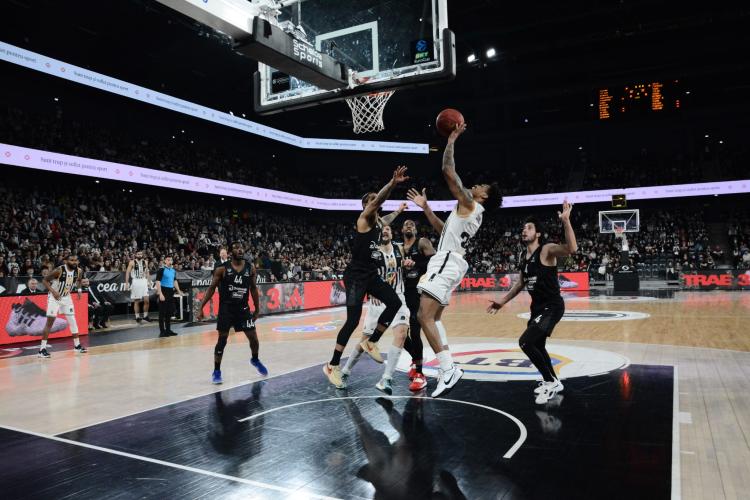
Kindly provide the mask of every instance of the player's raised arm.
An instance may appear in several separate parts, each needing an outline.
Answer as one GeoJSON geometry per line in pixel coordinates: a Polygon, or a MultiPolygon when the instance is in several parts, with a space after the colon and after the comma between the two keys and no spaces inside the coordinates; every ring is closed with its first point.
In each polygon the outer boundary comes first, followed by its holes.
{"type": "MultiPolygon", "coordinates": [[[[546,253],[546,257],[566,257],[576,252],[578,248],[575,234],[570,221],[570,216],[573,205],[566,200],[563,204],[562,212],[558,211],[558,216],[562,222],[565,235],[565,244],[546,244],[541,252],[546,253]]],[[[542,255],[542,259],[545,259],[545,255],[542,255]]]]}
{"type": "Polygon", "coordinates": [[[378,210],[389,196],[393,189],[396,185],[409,179],[406,175],[407,167],[403,166],[398,166],[394,172],[392,178],[376,195],[372,200],[367,203],[357,222],[357,228],[361,231],[367,231],[370,227],[370,219],[377,214],[378,210]]]}
{"type": "Polygon", "coordinates": [[[466,189],[456,171],[455,165],[454,152],[455,142],[460,135],[466,130],[466,124],[456,125],[456,127],[450,135],[444,151],[442,170],[445,179],[451,192],[461,206],[469,210],[474,210],[474,201],[470,190],[466,189]]]}
{"type": "Polygon", "coordinates": [[[212,277],[212,281],[207,290],[200,304],[196,318],[197,321],[202,321],[204,318],[203,311],[204,307],[211,299],[216,289],[224,275],[225,270],[225,266],[218,266],[214,271],[212,277]]]}
{"type": "Polygon", "coordinates": [[[412,187],[407,194],[407,198],[421,208],[422,208],[424,213],[431,225],[438,233],[442,232],[445,222],[435,215],[428,203],[426,193],[426,189],[423,188],[421,193],[412,187]]]}
{"type": "Polygon", "coordinates": [[[397,210],[381,218],[384,225],[390,225],[407,207],[407,203],[403,201],[397,210]]]}

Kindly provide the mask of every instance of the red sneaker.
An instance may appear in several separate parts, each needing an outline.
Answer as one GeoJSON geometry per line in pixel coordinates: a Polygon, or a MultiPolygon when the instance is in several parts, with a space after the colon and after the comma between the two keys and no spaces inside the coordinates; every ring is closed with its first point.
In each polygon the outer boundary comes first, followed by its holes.
{"type": "Polygon", "coordinates": [[[409,391],[417,392],[422,390],[426,388],[427,382],[425,377],[422,373],[417,373],[409,387],[409,391]]]}
{"type": "Polygon", "coordinates": [[[410,369],[407,374],[410,380],[413,380],[416,376],[418,372],[416,370],[416,366],[415,364],[411,364],[410,369]]]}

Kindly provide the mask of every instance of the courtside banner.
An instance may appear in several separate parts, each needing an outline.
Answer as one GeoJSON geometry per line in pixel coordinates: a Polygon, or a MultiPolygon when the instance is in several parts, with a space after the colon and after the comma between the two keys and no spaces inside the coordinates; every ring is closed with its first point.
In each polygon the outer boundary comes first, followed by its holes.
{"type": "MultiPolygon", "coordinates": [[[[259,283],[258,287],[261,311],[261,315],[302,311],[345,305],[345,289],[341,280],[331,281],[293,282],[277,283],[259,283]]],[[[218,315],[219,307],[218,291],[212,298],[211,302],[204,307],[204,314],[206,318],[218,315]]],[[[208,285],[203,286],[193,286],[193,295],[194,305],[193,310],[197,311],[201,301],[205,296],[208,285]]],[[[250,310],[254,312],[254,305],[250,296],[249,303],[250,310]]]]}
{"type": "MultiPolygon", "coordinates": [[[[40,340],[46,321],[47,294],[39,294],[24,296],[6,296],[0,297],[0,345],[10,344],[40,340]]],[[[79,294],[74,291],[71,295],[75,311],[75,315],[80,335],[88,335],[88,296],[86,292],[79,294]]],[[[71,337],[68,321],[64,315],[58,315],[52,326],[49,339],[71,337]]]]}
{"type": "Polygon", "coordinates": [[[750,270],[703,270],[682,274],[680,278],[681,288],[685,289],[700,290],[750,290],[750,270]]]}
{"type": "MultiPolygon", "coordinates": [[[[462,280],[457,289],[459,291],[508,291],[519,278],[519,273],[511,273],[509,274],[467,274],[462,280]]],[[[590,289],[589,274],[584,272],[561,272],[557,274],[561,291],[586,291],[590,289]]]]}

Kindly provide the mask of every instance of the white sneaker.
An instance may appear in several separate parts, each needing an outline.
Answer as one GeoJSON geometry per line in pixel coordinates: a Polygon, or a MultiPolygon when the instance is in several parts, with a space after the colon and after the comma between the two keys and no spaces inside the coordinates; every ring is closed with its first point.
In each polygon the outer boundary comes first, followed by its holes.
{"type": "Polygon", "coordinates": [[[548,384],[544,386],[543,390],[537,396],[535,400],[536,404],[544,404],[550,401],[556,395],[556,391],[552,387],[554,386],[548,384]]]}
{"type": "Polygon", "coordinates": [[[437,387],[431,395],[434,399],[450,390],[460,379],[464,375],[464,371],[454,365],[451,369],[444,371],[439,369],[437,387]]]}
{"type": "Polygon", "coordinates": [[[544,387],[548,385],[552,384],[552,388],[558,393],[563,391],[564,387],[562,383],[561,383],[559,379],[555,379],[555,381],[551,383],[545,382],[543,381],[539,382],[538,387],[534,389],[534,393],[537,394],[541,393],[544,387]]]}

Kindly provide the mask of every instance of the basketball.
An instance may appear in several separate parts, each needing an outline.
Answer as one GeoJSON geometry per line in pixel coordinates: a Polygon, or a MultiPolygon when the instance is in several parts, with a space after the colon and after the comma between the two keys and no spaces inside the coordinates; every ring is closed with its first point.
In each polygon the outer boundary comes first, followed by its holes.
{"type": "Polygon", "coordinates": [[[464,122],[464,117],[457,109],[447,108],[439,113],[436,119],[436,127],[438,132],[444,137],[448,137],[452,131],[456,128],[457,125],[462,125],[464,122]]]}

